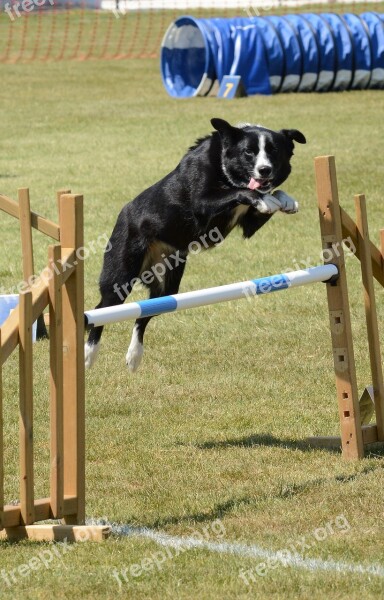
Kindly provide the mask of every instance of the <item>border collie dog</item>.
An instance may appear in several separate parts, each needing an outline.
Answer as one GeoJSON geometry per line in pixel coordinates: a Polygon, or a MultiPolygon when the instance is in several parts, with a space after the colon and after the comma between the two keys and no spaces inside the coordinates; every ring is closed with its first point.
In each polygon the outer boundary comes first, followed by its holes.
{"type": "MultiPolygon", "coordinates": [[[[258,125],[246,124],[232,126],[224,120],[215,117],[211,122],[215,132],[199,140],[188,151],[174,170],[123,207],[119,215],[106,250],[100,280],[101,301],[96,308],[122,304],[131,291],[134,284],[139,281],[148,287],[150,298],[178,293],[188,254],[195,241],[204,240],[204,247],[212,247],[227,236],[235,226],[240,226],[245,238],[249,238],[267,222],[275,212],[294,213],[298,211],[298,203],[282,191],[273,191],[287,179],[291,171],[290,160],[293,154],[294,142],[307,143],[304,135],[296,129],[285,129],[275,132],[258,125]]],[[[144,333],[151,317],[136,319],[125,362],[131,371],[136,371],[142,358],[144,333]]],[[[85,348],[85,361],[87,368],[92,365],[98,353],[103,326],[96,326],[91,328],[85,348]]]]}

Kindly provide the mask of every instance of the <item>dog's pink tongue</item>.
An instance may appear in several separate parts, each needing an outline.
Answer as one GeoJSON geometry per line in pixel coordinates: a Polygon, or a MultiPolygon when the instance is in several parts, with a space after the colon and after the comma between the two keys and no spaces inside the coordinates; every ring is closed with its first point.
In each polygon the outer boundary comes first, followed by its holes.
{"type": "Polygon", "coordinates": [[[260,187],[260,183],[253,178],[251,178],[248,185],[248,188],[252,190],[256,189],[260,187]]]}

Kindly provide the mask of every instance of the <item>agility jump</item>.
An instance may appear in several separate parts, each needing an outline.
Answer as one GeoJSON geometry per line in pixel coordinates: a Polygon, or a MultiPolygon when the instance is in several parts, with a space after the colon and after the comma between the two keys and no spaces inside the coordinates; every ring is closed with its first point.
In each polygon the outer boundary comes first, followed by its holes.
{"type": "Polygon", "coordinates": [[[37,540],[82,539],[102,540],[109,534],[109,527],[85,527],[85,429],[84,320],[91,325],[98,325],[264,294],[318,282],[325,282],[327,295],[341,433],[340,437],[310,438],[310,443],[319,447],[341,446],[344,459],[363,458],[365,445],[384,441],[384,388],[373,280],[384,286],[384,230],[381,231],[381,252],[369,239],[364,195],[355,196],[356,222],[339,206],[334,157],[318,157],[315,162],[322,246],[328,264],[310,269],[133,303],[113,308],[84,311],[84,262],[75,260],[78,249],[83,246],[83,198],[67,192],[59,192],[59,225],[30,211],[28,190],[20,190],[18,203],[0,194],[0,210],[26,223],[59,242],[49,248],[48,266],[20,296],[19,305],[0,328],[0,539],[20,539],[24,537],[37,540]],[[47,305],[49,309],[50,363],[50,428],[51,450],[50,465],[50,494],[48,498],[36,499],[34,491],[32,325],[47,305]],[[372,380],[372,410],[376,415],[376,424],[363,424],[360,413],[360,398],[358,393],[345,264],[342,243],[347,236],[351,238],[361,265],[372,380]],[[1,367],[17,347],[19,351],[20,477],[20,504],[4,506],[4,460],[1,367]],[[53,518],[64,520],[64,525],[36,525],[37,522],[53,518]]]}
{"type": "Polygon", "coordinates": [[[126,305],[85,311],[85,324],[94,326],[155,315],[263,294],[317,282],[326,282],[330,326],[340,423],[341,436],[316,437],[308,440],[312,445],[320,447],[341,447],[345,458],[352,459],[364,457],[364,445],[384,440],[384,389],[373,277],[384,287],[384,229],[381,233],[382,252],[370,241],[364,195],[355,196],[356,214],[356,224],[339,205],[335,161],[331,155],[315,158],[316,180],[323,254],[328,264],[320,267],[212,288],[130,303],[126,305]],[[367,386],[361,398],[358,393],[348,292],[343,246],[343,240],[348,237],[353,241],[362,271],[366,319],[372,378],[372,390],[368,415],[360,416],[360,405],[371,389],[367,386]],[[369,424],[372,414],[376,412],[376,425],[369,424]]]}

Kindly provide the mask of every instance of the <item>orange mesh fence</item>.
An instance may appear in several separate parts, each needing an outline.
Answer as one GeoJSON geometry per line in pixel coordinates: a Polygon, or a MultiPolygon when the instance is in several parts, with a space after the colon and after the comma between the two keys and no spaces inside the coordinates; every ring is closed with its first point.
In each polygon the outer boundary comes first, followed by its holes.
{"type": "Polygon", "coordinates": [[[0,63],[11,63],[22,62],[103,59],[155,58],[159,56],[161,41],[168,26],[176,17],[186,14],[204,18],[219,16],[257,16],[265,14],[280,14],[296,12],[353,12],[358,13],[368,10],[384,11],[384,2],[354,2],[347,4],[331,0],[320,3],[298,1],[294,7],[292,2],[281,0],[121,0],[117,5],[115,0],[0,0],[0,63]]]}

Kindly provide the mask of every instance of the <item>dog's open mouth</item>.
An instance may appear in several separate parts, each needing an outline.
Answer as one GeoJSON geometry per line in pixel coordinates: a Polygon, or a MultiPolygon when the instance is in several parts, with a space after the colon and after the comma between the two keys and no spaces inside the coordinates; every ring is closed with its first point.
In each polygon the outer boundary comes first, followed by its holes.
{"type": "Polygon", "coordinates": [[[270,179],[261,179],[263,178],[257,179],[251,177],[251,178],[248,184],[248,188],[252,190],[256,190],[263,191],[270,188],[272,184],[272,180],[270,179]]]}

